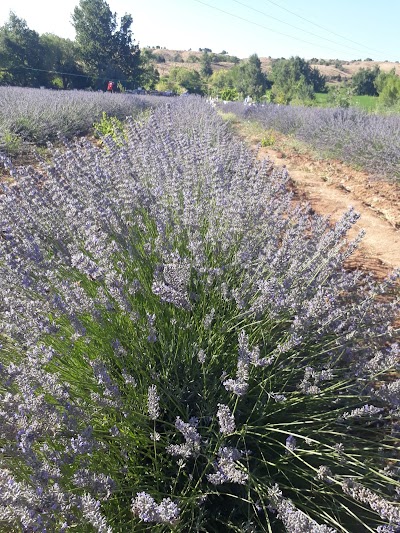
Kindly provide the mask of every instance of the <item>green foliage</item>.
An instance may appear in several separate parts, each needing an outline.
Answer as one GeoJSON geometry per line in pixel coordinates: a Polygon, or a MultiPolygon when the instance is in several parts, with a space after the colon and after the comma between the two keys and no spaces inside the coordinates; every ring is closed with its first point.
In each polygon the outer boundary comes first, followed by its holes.
{"type": "Polygon", "coordinates": [[[257,100],[261,98],[265,93],[266,89],[269,87],[269,83],[266,74],[261,71],[261,63],[256,53],[249,57],[248,60],[237,65],[231,69],[231,73],[234,87],[242,98],[249,96],[257,100]]]}
{"type": "Polygon", "coordinates": [[[395,74],[395,70],[393,69],[388,73],[382,73],[377,77],[376,82],[376,88],[379,94],[379,101],[380,105],[384,108],[389,108],[397,105],[400,101],[400,77],[395,74]]]}
{"type": "Polygon", "coordinates": [[[211,61],[211,57],[208,52],[203,52],[202,58],[201,59],[201,63],[200,74],[205,77],[208,77],[212,75],[213,71],[211,64],[212,60],[211,61]]]}
{"type": "Polygon", "coordinates": [[[76,33],[76,40],[72,41],[48,33],[41,35],[28,28],[26,21],[11,13],[9,21],[0,28],[0,84],[33,87],[41,86],[65,89],[80,89],[90,87],[104,90],[108,79],[122,80],[127,88],[135,88],[138,84],[151,89],[160,78],[152,63],[157,59],[149,53],[144,53],[142,58],[138,46],[134,41],[131,28],[132,22],[132,15],[126,14],[117,22],[116,14],[113,14],[105,0],[82,0],[75,9],[72,18],[76,33]]]}
{"type": "Polygon", "coordinates": [[[332,107],[337,107],[346,108],[350,107],[353,94],[352,90],[348,88],[334,87],[335,88],[330,88],[326,100],[328,105],[332,107]]]}
{"type": "Polygon", "coordinates": [[[126,137],[126,135],[123,122],[117,118],[113,116],[108,116],[106,112],[103,112],[101,120],[99,122],[95,122],[93,125],[94,130],[97,137],[111,137],[115,142],[119,146],[126,137]]]}
{"type": "Polygon", "coordinates": [[[327,93],[316,93],[313,103],[314,106],[325,107],[357,107],[369,112],[376,112],[379,99],[378,97],[365,95],[360,96],[352,94],[352,91],[350,87],[344,87],[336,86],[330,88],[327,93]],[[347,102],[349,102],[349,106],[347,106],[347,102]]]}
{"type": "Polygon", "coordinates": [[[228,70],[223,70],[214,72],[208,81],[213,96],[217,96],[225,100],[229,100],[243,98],[249,96],[256,100],[260,100],[265,94],[266,90],[270,85],[266,75],[261,69],[261,63],[257,55],[253,54],[248,60],[241,63],[228,70]]]}
{"type": "Polygon", "coordinates": [[[223,62],[230,63],[238,64],[241,60],[236,56],[227,55],[222,53],[218,54],[213,53],[212,55],[211,53],[212,62],[215,63],[223,62]]]}
{"type": "Polygon", "coordinates": [[[181,63],[184,62],[184,61],[181,54],[180,53],[176,53],[173,57],[172,60],[173,62],[177,62],[181,63]]]}
{"type": "Polygon", "coordinates": [[[235,88],[226,88],[221,91],[219,95],[222,100],[227,101],[235,101],[239,99],[239,95],[235,88]]]}
{"type": "Polygon", "coordinates": [[[0,151],[4,151],[8,156],[12,156],[16,155],[20,152],[22,143],[23,141],[19,135],[9,131],[6,131],[2,134],[0,134],[0,151]]]}
{"type": "Polygon", "coordinates": [[[211,88],[211,92],[213,96],[218,96],[225,100],[222,95],[223,91],[233,90],[237,91],[234,87],[234,75],[231,70],[222,70],[218,71],[215,71],[209,79],[208,82],[211,88]]]}
{"type": "Polygon", "coordinates": [[[374,69],[366,68],[368,69],[361,68],[352,78],[352,82],[351,82],[354,94],[359,95],[367,95],[374,96],[378,94],[375,82],[380,74],[380,69],[378,65],[374,69]]]}
{"type": "Polygon", "coordinates": [[[275,145],[276,139],[274,132],[271,130],[267,130],[269,131],[266,131],[262,138],[261,142],[261,146],[263,147],[267,147],[275,145]]]}
{"type": "Polygon", "coordinates": [[[195,63],[200,62],[200,58],[197,56],[193,54],[190,54],[187,59],[187,62],[191,63],[195,63]]]}
{"type": "Polygon", "coordinates": [[[363,96],[352,96],[351,100],[351,104],[352,106],[356,106],[365,110],[368,112],[373,112],[377,111],[378,106],[379,98],[375,96],[361,95],[363,96]]]}
{"type": "Polygon", "coordinates": [[[168,76],[162,77],[156,86],[157,89],[163,91],[172,91],[178,93],[178,94],[187,91],[190,93],[203,94],[203,85],[200,74],[197,71],[183,67],[176,67],[171,69],[168,76]]]}
{"type": "Polygon", "coordinates": [[[273,63],[271,73],[271,78],[273,82],[272,92],[274,101],[278,103],[287,104],[294,100],[297,102],[305,103],[313,99],[315,92],[323,92],[325,89],[325,79],[317,69],[311,67],[309,62],[297,56],[289,59],[279,59],[273,63]]]}
{"type": "MultiPolygon", "coordinates": [[[[133,85],[139,76],[140,51],[138,45],[134,44],[131,28],[133,18],[128,14],[124,14],[118,26],[115,13],[113,14],[105,0],[81,0],[79,6],[75,7],[72,17],[73,23],[76,33],[76,40],[82,60],[87,70],[96,78],[128,78],[133,85]]],[[[102,87],[103,83],[97,80],[95,86],[102,87]]]]}
{"type": "Polygon", "coordinates": [[[25,20],[18,18],[15,14],[11,12],[7,23],[0,28],[0,64],[3,71],[1,82],[4,85],[37,86],[37,87],[44,84],[46,80],[45,74],[39,70],[42,66],[43,49],[40,42],[39,35],[36,31],[29,29],[25,20]]]}
{"type": "Polygon", "coordinates": [[[84,71],[78,60],[79,53],[77,45],[69,39],[65,39],[53,34],[47,33],[40,36],[40,42],[44,52],[42,69],[49,71],[46,75],[46,86],[64,89],[70,89],[74,88],[79,89],[89,86],[89,80],[85,75],[84,71]]]}
{"type": "Polygon", "coordinates": [[[141,87],[142,87],[148,90],[150,89],[154,89],[160,78],[158,70],[155,67],[152,61],[148,60],[148,58],[142,54],[140,56],[140,75],[139,80],[141,87]]]}
{"type": "Polygon", "coordinates": [[[170,76],[162,76],[156,84],[155,87],[156,90],[162,92],[170,91],[176,94],[181,94],[185,91],[184,87],[181,86],[177,83],[173,81],[168,77],[170,76]]]}

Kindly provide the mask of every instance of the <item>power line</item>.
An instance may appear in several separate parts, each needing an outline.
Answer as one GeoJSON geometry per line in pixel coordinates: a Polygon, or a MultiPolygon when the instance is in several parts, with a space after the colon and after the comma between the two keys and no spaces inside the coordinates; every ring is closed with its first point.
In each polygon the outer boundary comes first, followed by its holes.
{"type": "Polygon", "coordinates": [[[307,44],[311,44],[313,46],[317,46],[321,48],[324,48],[337,53],[343,53],[343,51],[339,51],[320,44],[311,42],[279,31],[272,28],[267,27],[263,25],[245,18],[222,9],[218,8],[207,3],[201,0],[194,0],[194,1],[204,5],[218,11],[230,16],[246,22],[258,27],[262,28],[275,33],[307,44]]]}
{"type": "Polygon", "coordinates": [[[362,44],[354,41],[332,31],[294,12],[282,6],[276,2],[272,0],[264,0],[295,16],[315,26],[336,36],[346,40],[352,43],[367,49],[380,53],[385,54],[386,52],[369,47],[362,44]]]}
{"type": "Polygon", "coordinates": [[[277,21],[293,28],[304,32],[320,39],[322,39],[332,43],[336,45],[343,46],[346,48],[360,52],[364,51],[344,44],[342,44],[325,37],[321,36],[309,31],[289,23],[285,21],[268,14],[262,11],[252,7],[238,0],[233,0],[234,2],[247,8],[253,11],[261,14],[267,17],[277,21]]]}
{"type": "MultiPolygon", "coordinates": [[[[52,70],[48,70],[30,67],[23,65],[19,65],[11,68],[0,68],[0,71],[7,72],[11,73],[13,70],[22,69],[40,72],[69,76],[78,77],[89,78],[93,80],[99,80],[106,81],[110,79],[110,77],[93,76],[89,74],[78,74],[63,72],[52,70]]],[[[119,82],[130,82],[133,80],[125,79],[121,79],[112,75],[111,78],[117,78],[119,82]]]]}

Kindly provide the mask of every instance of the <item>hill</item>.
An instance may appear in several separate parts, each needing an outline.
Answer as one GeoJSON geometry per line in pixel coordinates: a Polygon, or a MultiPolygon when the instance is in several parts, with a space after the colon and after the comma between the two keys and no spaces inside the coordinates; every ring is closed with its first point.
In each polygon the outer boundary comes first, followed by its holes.
{"type": "MultiPolygon", "coordinates": [[[[380,61],[365,61],[358,60],[346,61],[335,59],[320,59],[312,58],[311,65],[316,68],[326,77],[328,82],[334,82],[352,79],[350,78],[362,68],[373,68],[378,65],[382,71],[387,72],[394,68],[397,75],[400,75],[400,63],[396,62],[380,61]]],[[[151,49],[155,57],[156,67],[161,76],[168,74],[171,69],[175,67],[183,66],[187,68],[199,71],[201,66],[201,58],[203,53],[199,51],[185,50],[151,49]]],[[[231,61],[218,61],[212,62],[212,67],[214,71],[232,68],[236,64],[231,61]]],[[[274,59],[270,57],[260,57],[262,70],[267,73],[270,71],[274,59]]],[[[216,54],[220,60],[222,54],[216,54]]],[[[227,58],[232,57],[227,54],[227,58]]],[[[239,58],[242,60],[246,58],[239,58]]]]}

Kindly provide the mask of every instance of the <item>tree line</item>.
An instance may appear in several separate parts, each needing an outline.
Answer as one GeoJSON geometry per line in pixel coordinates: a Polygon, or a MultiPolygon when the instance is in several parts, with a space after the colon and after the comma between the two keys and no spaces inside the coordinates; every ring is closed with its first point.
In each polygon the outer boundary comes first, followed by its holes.
{"type": "Polygon", "coordinates": [[[356,95],[363,95],[378,96],[382,106],[389,108],[400,104],[400,78],[393,69],[388,72],[382,72],[378,65],[373,68],[362,68],[353,76],[351,84],[353,90],[356,95]]]}
{"type": "Polygon", "coordinates": [[[112,13],[107,3],[103,0],[81,0],[72,15],[72,22],[76,32],[75,40],[68,39],[49,33],[40,35],[35,31],[29,28],[25,20],[11,12],[8,20],[0,29],[0,84],[33,87],[42,86],[65,89],[80,89],[85,88],[104,89],[109,79],[120,80],[126,88],[133,88],[140,84],[154,85],[158,79],[157,71],[141,52],[133,37],[132,28],[132,15],[126,14],[118,20],[116,14],[112,13]]]}
{"type": "Polygon", "coordinates": [[[173,68],[168,74],[160,77],[156,68],[157,60],[155,52],[150,49],[140,49],[134,38],[132,30],[133,18],[128,13],[118,19],[105,0],[81,0],[72,13],[72,21],[76,34],[75,40],[68,39],[49,33],[40,35],[28,27],[27,22],[11,12],[8,20],[0,29],[0,84],[34,87],[43,86],[64,89],[77,89],[88,88],[105,90],[108,80],[119,81],[121,88],[130,89],[141,87],[177,93],[187,92],[217,96],[227,100],[233,100],[249,96],[256,100],[263,99],[286,104],[291,102],[306,103],[313,100],[315,92],[325,91],[325,78],[305,60],[299,57],[274,60],[268,76],[262,69],[259,57],[255,53],[246,60],[239,61],[235,56],[229,56],[225,50],[219,54],[213,54],[209,48],[203,48],[198,69],[181,66],[173,68]],[[214,71],[216,58],[232,61],[232,68],[214,71]]]}
{"type": "Polygon", "coordinates": [[[312,99],[315,92],[324,89],[326,79],[306,61],[298,57],[287,60],[281,59],[274,62],[268,75],[262,71],[260,59],[255,53],[246,60],[240,61],[236,56],[229,56],[225,50],[219,54],[213,54],[209,48],[201,49],[202,53],[198,70],[181,66],[173,68],[168,74],[160,78],[156,68],[157,56],[151,49],[140,49],[134,38],[132,30],[133,18],[128,13],[118,19],[105,0],[81,0],[71,16],[76,35],[75,40],[67,39],[50,33],[40,34],[28,27],[26,21],[11,12],[8,20],[0,29],[0,84],[33,87],[41,86],[64,89],[77,89],[88,88],[105,90],[108,80],[119,81],[121,88],[132,89],[139,86],[149,89],[155,88],[161,91],[184,92],[212,95],[231,100],[250,96],[254,99],[266,98],[279,103],[288,103],[294,100],[302,101],[312,99]],[[213,72],[216,59],[233,62],[232,68],[213,72]]]}
{"type": "Polygon", "coordinates": [[[236,100],[249,96],[256,100],[266,100],[282,104],[311,102],[315,97],[315,93],[325,91],[325,77],[307,61],[299,57],[283,58],[273,61],[271,69],[268,74],[261,69],[261,62],[257,54],[251,55],[247,60],[243,60],[229,69],[213,71],[212,55],[206,50],[199,60],[201,64],[199,71],[178,66],[172,69],[169,74],[160,78],[157,87],[163,90],[196,92],[201,91],[215,97],[219,97],[224,100],[236,100]]]}

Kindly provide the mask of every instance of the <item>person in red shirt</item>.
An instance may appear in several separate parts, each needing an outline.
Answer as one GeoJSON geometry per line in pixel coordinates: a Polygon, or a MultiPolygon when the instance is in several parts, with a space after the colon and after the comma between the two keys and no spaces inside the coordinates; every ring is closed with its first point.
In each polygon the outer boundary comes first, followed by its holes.
{"type": "Polygon", "coordinates": [[[115,83],[113,81],[109,81],[107,87],[107,92],[113,93],[115,90],[115,83]]]}

